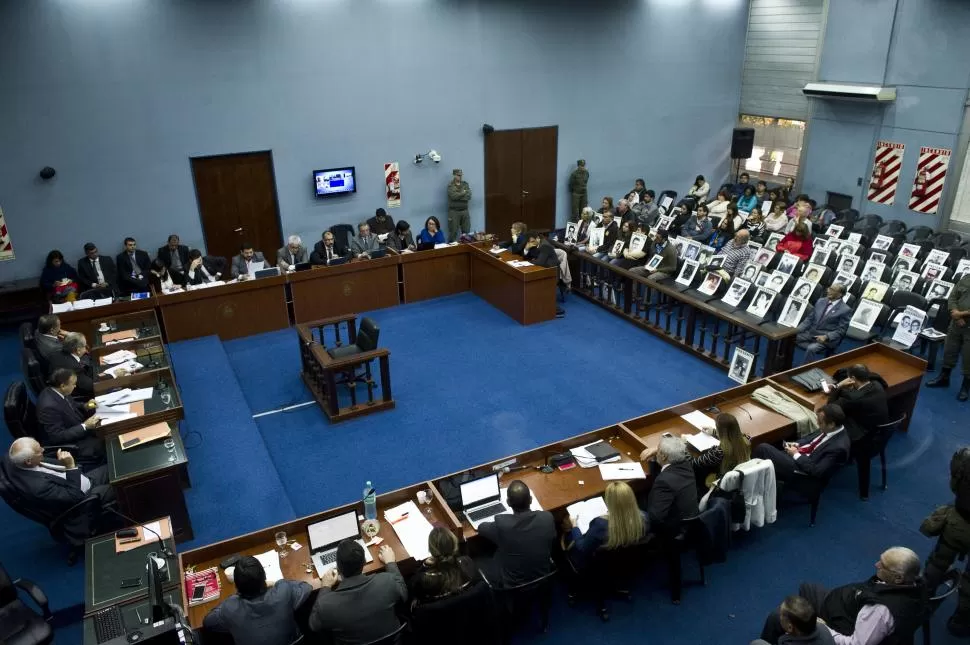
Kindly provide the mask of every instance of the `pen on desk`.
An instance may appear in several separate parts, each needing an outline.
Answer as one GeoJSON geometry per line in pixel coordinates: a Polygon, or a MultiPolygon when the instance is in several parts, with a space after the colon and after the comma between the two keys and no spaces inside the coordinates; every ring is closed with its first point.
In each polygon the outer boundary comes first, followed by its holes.
{"type": "Polygon", "coordinates": [[[409,513],[405,512],[398,518],[389,522],[393,525],[398,523],[408,518],[409,513]]]}

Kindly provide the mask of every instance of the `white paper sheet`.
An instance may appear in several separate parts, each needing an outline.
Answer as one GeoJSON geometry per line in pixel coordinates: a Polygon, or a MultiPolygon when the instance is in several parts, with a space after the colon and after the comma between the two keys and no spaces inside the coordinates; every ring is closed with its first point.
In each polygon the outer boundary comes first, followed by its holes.
{"type": "Polygon", "coordinates": [[[409,501],[401,505],[390,509],[384,512],[385,519],[394,530],[407,554],[419,561],[426,559],[431,555],[428,549],[428,539],[433,527],[413,501],[409,501]]]}
{"type": "Polygon", "coordinates": [[[107,405],[113,405],[124,401],[122,400],[131,392],[130,388],[125,388],[120,390],[97,396],[95,399],[96,403],[100,406],[107,405]]]}
{"type": "Polygon", "coordinates": [[[118,414],[126,414],[130,412],[130,404],[117,404],[109,406],[98,405],[95,414],[100,416],[118,414]]]}
{"type": "Polygon", "coordinates": [[[112,304],[113,300],[111,297],[96,299],[93,302],[93,306],[97,307],[104,306],[112,304]]]}
{"type": "Polygon", "coordinates": [[[255,272],[256,272],[265,268],[265,261],[260,261],[258,262],[250,262],[248,274],[251,278],[255,278],[255,272]]]}
{"type": "Polygon", "coordinates": [[[597,517],[607,515],[608,511],[605,502],[604,498],[601,496],[570,505],[566,509],[569,516],[575,519],[575,524],[580,530],[584,534],[588,531],[590,522],[597,517]]]}
{"type": "Polygon", "coordinates": [[[124,362],[128,360],[137,358],[137,354],[129,350],[120,350],[104,356],[101,358],[107,365],[116,365],[124,362]]]}
{"type": "Polygon", "coordinates": [[[683,439],[696,450],[700,452],[710,449],[719,445],[719,440],[704,432],[700,432],[693,435],[683,435],[683,439]]]}
{"type": "Polygon", "coordinates": [[[145,540],[157,540],[158,538],[155,534],[161,535],[162,528],[160,521],[155,521],[153,522],[146,523],[142,525],[142,527],[146,533],[145,540]]]}
{"type": "Polygon", "coordinates": [[[493,246],[489,251],[490,253],[498,255],[505,251],[506,250],[502,248],[497,246],[493,246]]]}
{"type": "Polygon", "coordinates": [[[279,556],[277,550],[271,550],[264,553],[253,556],[259,561],[265,571],[267,583],[273,583],[284,578],[281,568],[279,556]]]}
{"type": "Polygon", "coordinates": [[[137,414],[133,413],[123,413],[121,414],[114,414],[102,416],[101,425],[109,425],[121,421],[137,417],[137,414]]]}
{"type": "Polygon", "coordinates": [[[598,465],[603,481],[618,480],[645,479],[646,475],[640,462],[622,462],[620,463],[607,463],[598,465]]]}
{"type": "Polygon", "coordinates": [[[698,410],[695,410],[685,415],[681,415],[681,418],[688,423],[699,430],[710,430],[716,427],[715,421],[708,415],[698,410]]]}
{"type": "Polygon", "coordinates": [[[143,388],[128,390],[126,395],[117,402],[119,403],[129,403],[151,399],[153,395],[153,387],[146,387],[148,388],[143,388]]]}
{"type": "Polygon", "coordinates": [[[61,313],[67,312],[73,310],[73,302],[66,302],[62,303],[52,303],[52,313],[56,314],[61,313]]]}

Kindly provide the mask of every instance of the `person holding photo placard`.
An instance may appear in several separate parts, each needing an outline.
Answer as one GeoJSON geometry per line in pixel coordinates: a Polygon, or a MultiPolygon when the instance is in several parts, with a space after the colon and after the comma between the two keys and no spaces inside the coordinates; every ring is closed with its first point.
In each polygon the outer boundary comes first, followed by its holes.
{"type": "Polygon", "coordinates": [[[646,265],[630,269],[632,274],[644,277],[669,277],[675,275],[677,271],[678,257],[675,246],[669,242],[667,230],[657,229],[652,245],[648,243],[648,253],[649,259],[646,265]],[[657,257],[661,258],[655,261],[657,257]]]}

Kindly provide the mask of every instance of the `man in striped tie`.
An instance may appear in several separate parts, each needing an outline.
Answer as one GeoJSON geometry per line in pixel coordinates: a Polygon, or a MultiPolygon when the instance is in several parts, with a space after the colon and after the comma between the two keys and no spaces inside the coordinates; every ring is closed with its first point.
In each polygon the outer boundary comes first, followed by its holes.
{"type": "Polygon", "coordinates": [[[826,479],[839,467],[847,462],[850,449],[850,439],[844,429],[845,414],[839,405],[828,404],[821,407],[816,414],[819,428],[819,432],[806,437],[799,442],[785,442],[782,450],[770,444],[759,444],[753,452],[753,457],[772,460],[777,482],[790,481],[796,478],[810,477],[820,480],[826,479]]]}

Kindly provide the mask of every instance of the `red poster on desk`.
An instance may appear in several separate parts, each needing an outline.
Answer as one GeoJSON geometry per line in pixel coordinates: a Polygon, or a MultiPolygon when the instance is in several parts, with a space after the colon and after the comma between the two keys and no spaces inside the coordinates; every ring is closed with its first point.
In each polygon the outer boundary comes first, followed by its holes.
{"type": "Polygon", "coordinates": [[[219,598],[221,591],[221,585],[217,566],[200,571],[190,572],[185,573],[184,588],[185,596],[188,600],[188,605],[191,606],[202,604],[211,600],[219,598]]]}

